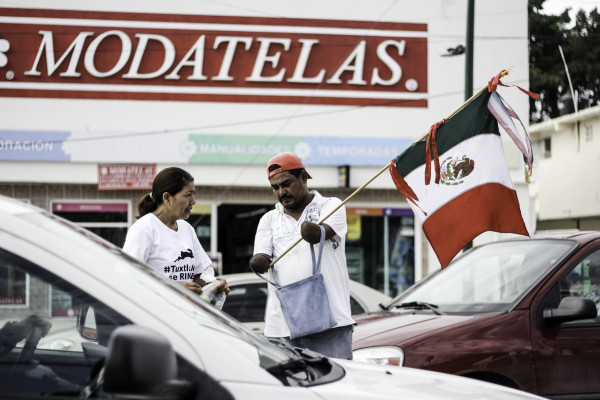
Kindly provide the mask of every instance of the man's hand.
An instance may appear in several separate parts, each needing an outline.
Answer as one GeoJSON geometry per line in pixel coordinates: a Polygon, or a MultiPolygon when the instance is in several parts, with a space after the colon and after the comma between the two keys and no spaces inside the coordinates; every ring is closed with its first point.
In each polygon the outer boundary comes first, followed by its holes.
{"type": "Polygon", "coordinates": [[[23,338],[26,337],[33,328],[36,327],[40,328],[42,332],[42,337],[46,335],[49,331],[52,326],[52,322],[47,316],[40,313],[34,313],[23,319],[18,321],[16,325],[20,326],[24,333],[23,338]]]}
{"type": "Polygon", "coordinates": [[[37,327],[41,329],[43,337],[49,332],[52,325],[51,321],[47,316],[40,313],[34,313],[18,321],[8,322],[0,329],[0,341],[6,346],[12,348],[19,342],[27,337],[33,328],[37,327]]]}
{"type": "Polygon", "coordinates": [[[271,262],[270,258],[266,255],[264,254],[255,254],[250,260],[250,264],[253,270],[261,274],[263,274],[267,272],[269,268],[269,266],[271,262]]]}

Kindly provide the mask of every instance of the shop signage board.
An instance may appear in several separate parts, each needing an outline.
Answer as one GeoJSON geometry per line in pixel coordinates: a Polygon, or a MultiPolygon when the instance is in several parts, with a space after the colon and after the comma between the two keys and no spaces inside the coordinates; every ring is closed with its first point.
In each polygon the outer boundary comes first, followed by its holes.
{"type": "Polygon", "coordinates": [[[145,189],[152,189],[153,180],[156,174],[156,165],[118,164],[98,164],[98,190],[122,190],[145,189]]]}
{"type": "Polygon", "coordinates": [[[106,202],[70,201],[53,201],[51,208],[53,213],[124,213],[128,212],[128,204],[124,202],[106,202]]]}
{"type": "Polygon", "coordinates": [[[0,130],[0,160],[29,161],[54,161],[111,163],[118,164],[112,166],[101,164],[98,168],[98,176],[104,183],[101,188],[109,189],[112,184],[115,189],[136,188],[145,189],[154,178],[137,171],[138,166],[131,164],[127,171],[125,161],[130,163],[172,163],[205,164],[264,165],[275,154],[282,152],[293,152],[302,158],[307,165],[338,166],[385,166],[413,142],[406,138],[353,138],[318,136],[284,136],[276,137],[264,135],[219,135],[187,133],[169,134],[167,141],[155,135],[152,142],[140,145],[137,135],[112,136],[113,140],[98,139],[93,137],[83,137],[81,133],[73,132],[33,131],[10,131],[0,130]]]}
{"type": "Polygon", "coordinates": [[[0,96],[21,97],[235,102],[379,106],[427,108],[427,23],[380,22],[340,20],[165,14],[0,8],[2,31],[0,38],[0,96]]]}

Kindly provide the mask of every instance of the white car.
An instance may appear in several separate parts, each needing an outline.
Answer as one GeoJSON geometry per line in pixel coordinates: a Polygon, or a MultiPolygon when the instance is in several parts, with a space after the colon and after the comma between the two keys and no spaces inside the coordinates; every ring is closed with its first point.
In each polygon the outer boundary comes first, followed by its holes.
{"type": "MultiPolygon", "coordinates": [[[[223,274],[221,277],[227,280],[229,286],[231,291],[223,306],[223,311],[235,318],[251,329],[260,334],[264,331],[264,322],[266,303],[268,294],[267,283],[254,273],[223,274]]],[[[385,305],[390,302],[392,298],[368,286],[356,281],[350,280],[350,302],[352,315],[356,315],[371,312],[379,311],[382,309],[379,304],[385,305]]]]}
{"type": "MultiPolygon", "coordinates": [[[[317,400],[390,399],[541,399],[526,393],[466,378],[408,368],[392,368],[324,357],[318,354],[271,343],[182,287],[127,256],[120,249],[89,232],[40,209],[0,196],[0,270],[2,281],[0,296],[4,300],[11,296],[18,306],[0,306],[0,320],[11,318],[18,312],[65,310],[67,314],[51,319],[68,336],[74,329],[82,337],[80,345],[67,349],[37,348],[41,335],[39,317],[31,327],[23,346],[13,347],[4,342],[0,347],[0,399],[46,399],[50,396],[78,398],[107,398],[190,400],[195,399],[312,399],[317,400]],[[34,305],[44,303],[47,309],[34,309],[34,305]],[[19,296],[24,296],[25,304],[20,303],[19,296]],[[49,298],[60,299],[52,305],[49,298]]],[[[0,339],[5,341],[10,324],[0,327],[0,339]]]]}

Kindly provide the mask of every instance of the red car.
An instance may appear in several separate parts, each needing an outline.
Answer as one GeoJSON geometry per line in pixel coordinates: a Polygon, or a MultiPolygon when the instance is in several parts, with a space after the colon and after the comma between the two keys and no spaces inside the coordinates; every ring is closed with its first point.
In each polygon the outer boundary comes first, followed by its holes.
{"type": "Polygon", "coordinates": [[[600,398],[600,320],[597,309],[600,296],[600,232],[579,232],[569,234],[494,242],[474,248],[457,258],[446,268],[430,275],[383,306],[381,311],[354,317],[358,324],[354,332],[354,360],[418,368],[470,377],[519,389],[550,398],[600,398]]]}

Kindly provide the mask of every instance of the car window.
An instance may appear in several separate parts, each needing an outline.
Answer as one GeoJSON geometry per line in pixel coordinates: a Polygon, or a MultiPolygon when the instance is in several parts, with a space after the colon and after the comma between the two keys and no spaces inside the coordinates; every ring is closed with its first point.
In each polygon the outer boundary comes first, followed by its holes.
{"type": "Polygon", "coordinates": [[[131,323],[127,319],[72,285],[29,262],[0,248],[0,266],[2,305],[0,309],[0,395],[12,394],[46,396],[61,394],[67,396],[78,396],[89,381],[95,366],[104,356],[110,334],[118,327],[131,323]],[[9,289],[13,282],[16,290],[9,289]]]}
{"type": "Polygon", "coordinates": [[[250,284],[231,285],[229,295],[223,306],[222,310],[234,318],[241,322],[260,322],[264,321],[268,290],[266,283],[248,283],[250,284]]]}
{"type": "Polygon", "coordinates": [[[475,313],[502,312],[525,295],[525,293],[551,271],[555,264],[577,246],[576,242],[551,240],[518,240],[493,243],[478,247],[466,253],[443,270],[431,275],[396,298],[391,305],[414,302],[424,302],[439,306],[442,312],[475,313]]]}
{"type": "MultiPolygon", "coordinates": [[[[600,314],[600,249],[589,254],[585,257],[573,268],[564,276],[560,279],[560,288],[561,298],[572,296],[583,297],[591,299],[596,303],[596,308],[600,314]]],[[[600,323],[600,316],[593,320],[579,320],[566,323],[564,325],[573,325],[595,323],[600,323]]]]}
{"type": "Polygon", "coordinates": [[[356,315],[361,314],[366,312],[366,311],[358,302],[353,296],[350,296],[351,313],[352,315],[356,315]]]}

